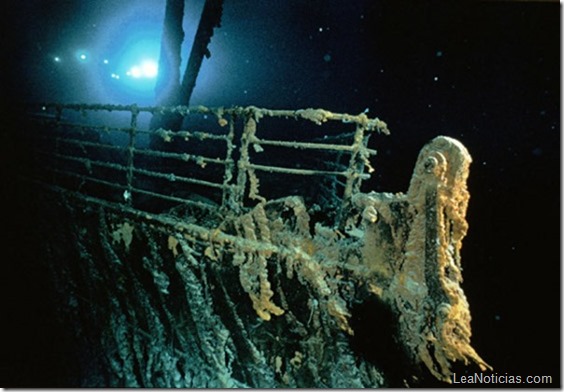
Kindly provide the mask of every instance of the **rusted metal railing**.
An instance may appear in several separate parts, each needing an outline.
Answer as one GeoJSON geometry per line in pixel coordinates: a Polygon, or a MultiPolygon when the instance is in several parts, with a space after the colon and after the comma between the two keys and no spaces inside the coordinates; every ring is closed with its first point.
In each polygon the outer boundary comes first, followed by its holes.
{"type": "Polygon", "coordinates": [[[206,208],[217,208],[240,212],[248,205],[271,199],[268,188],[259,188],[262,179],[291,185],[294,180],[282,176],[322,177],[328,179],[342,204],[346,204],[373,170],[368,159],[377,152],[367,147],[371,132],[389,133],[385,123],[377,119],[371,119],[364,115],[338,114],[319,109],[291,110],[271,110],[252,107],[219,108],[195,107],[147,107],[116,105],[72,105],[46,104],[30,116],[29,141],[35,147],[42,180],[64,188],[112,201],[119,201],[137,209],[143,205],[143,199],[151,199],[206,208]],[[264,129],[259,123],[268,119],[281,119],[288,123],[292,120],[320,125],[331,122],[339,125],[343,129],[314,139],[304,131],[298,140],[284,140],[285,136],[280,130],[264,129]],[[151,130],[140,124],[140,117],[168,113],[180,114],[188,124],[179,132],[163,129],[151,130]],[[265,149],[278,149],[278,154],[289,154],[292,158],[280,163],[280,157],[272,162],[265,149]],[[315,158],[315,167],[305,167],[299,158],[315,158]],[[116,125],[126,114],[130,121],[124,126],[116,125]],[[189,124],[194,118],[198,125],[189,124]]]}

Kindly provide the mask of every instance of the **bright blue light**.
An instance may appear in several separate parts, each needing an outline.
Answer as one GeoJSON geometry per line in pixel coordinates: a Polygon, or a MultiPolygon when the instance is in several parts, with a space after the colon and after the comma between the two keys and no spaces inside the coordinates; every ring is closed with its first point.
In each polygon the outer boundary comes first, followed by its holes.
{"type": "Polygon", "coordinates": [[[90,56],[88,52],[84,50],[77,50],[75,53],[75,58],[81,63],[86,63],[90,58],[90,56]]]}
{"type": "Polygon", "coordinates": [[[99,33],[92,49],[95,53],[99,54],[98,66],[95,70],[96,80],[92,84],[97,86],[99,93],[99,101],[118,103],[129,103],[150,104],[154,103],[155,95],[155,86],[158,73],[158,61],[160,54],[160,45],[165,7],[165,1],[149,0],[138,0],[134,2],[125,2],[100,24],[99,33]]]}
{"type": "Polygon", "coordinates": [[[158,71],[158,62],[160,51],[160,26],[156,25],[151,29],[141,26],[131,27],[129,32],[123,34],[121,42],[113,42],[112,48],[107,48],[112,55],[107,58],[108,62],[100,68],[101,85],[109,95],[107,100],[130,103],[135,102],[143,104],[153,103],[155,94],[154,90],[158,71]]]}
{"type": "MultiPolygon", "coordinates": [[[[84,101],[131,104],[136,103],[146,105],[155,104],[155,86],[158,75],[158,61],[160,57],[160,45],[166,4],[166,0],[136,0],[134,1],[113,1],[111,6],[100,18],[92,35],[88,36],[88,42],[80,42],[70,50],[69,54],[52,53],[50,59],[55,67],[68,71],[74,82],[81,86],[87,83],[87,88],[78,88],[74,91],[84,91],[84,101]]],[[[199,73],[197,86],[194,92],[194,102],[205,102],[213,91],[222,91],[224,81],[220,79],[225,72],[232,73],[234,68],[229,66],[234,55],[231,47],[227,47],[221,35],[217,35],[212,41],[213,61],[204,61],[199,73]]],[[[186,39],[182,47],[182,64],[179,71],[184,72],[189,55],[192,41],[196,31],[205,0],[197,0],[186,3],[186,17],[183,22],[186,39]]]]}
{"type": "Polygon", "coordinates": [[[143,78],[152,79],[156,77],[158,73],[158,66],[156,60],[148,59],[139,64],[132,67],[126,72],[126,75],[136,79],[143,78]]]}
{"type": "Polygon", "coordinates": [[[115,74],[128,76],[120,79],[120,83],[115,87],[120,89],[123,94],[128,95],[130,100],[145,101],[153,99],[156,79],[158,72],[158,61],[160,49],[160,35],[156,33],[149,37],[145,32],[137,33],[132,35],[118,52],[115,55],[116,60],[111,64],[115,64],[115,68],[112,67],[115,74]]]}
{"type": "Polygon", "coordinates": [[[145,60],[141,65],[142,73],[144,77],[149,78],[155,78],[158,74],[158,65],[156,61],[151,59],[149,60],[145,60]]]}

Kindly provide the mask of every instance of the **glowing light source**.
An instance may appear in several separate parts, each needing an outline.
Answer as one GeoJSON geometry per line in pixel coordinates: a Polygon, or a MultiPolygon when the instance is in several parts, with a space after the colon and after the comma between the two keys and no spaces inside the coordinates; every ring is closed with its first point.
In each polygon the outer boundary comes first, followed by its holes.
{"type": "Polygon", "coordinates": [[[152,60],[146,60],[141,64],[141,68],[143,76],[149,78],[153,78],[157,76],[158,72],[158,66],[156,62],[152,60]]]}
{"type": "Polygon", "coordinates": [[[133,66],[129,71],[129,75],[133,77],[134,78],[139,78],[143,76],[141,68],[138,66],[133,66]]]}
{"type": "Polygon", "coordinates": [[[83,49],[82,49],[75,51],[75,58],[80,62],[85,63],[89,61],[90,57],[89,52],[83,49]]]}
{"type": "Polygon", "coordinates": [[[143,78],[151,79],[156,77],[158,73],[158,66],[155,60],[146,60],[141,63],[130,68],[126,73],[126,75],[136,79],[143,78]]]}
{"type": "Polygon", "coordinates": [[[157,77],[162,30],[162,20],[164,16],[164,7],[154,7],[155,0],[144,0],[133,2],[123,2],[123,6],[110,17],[104,20],[97,30],[96,52],[93,51],[86,61],[92,60],[100,54],[97,61],[100,66],[91,68],[99,77],[99,83],[93,83],[99,87],[105,101],[124,103],[150,104],[154,102],[156,77],[157,77]],[[107,65],[103,59],[108,59],[107,65]]]}
{"type": "Polygon", "coordinates": [[[61,58],[57,56],[55,56],[53,60],[56,62],[60,62],[61,60],[61,58]]]}

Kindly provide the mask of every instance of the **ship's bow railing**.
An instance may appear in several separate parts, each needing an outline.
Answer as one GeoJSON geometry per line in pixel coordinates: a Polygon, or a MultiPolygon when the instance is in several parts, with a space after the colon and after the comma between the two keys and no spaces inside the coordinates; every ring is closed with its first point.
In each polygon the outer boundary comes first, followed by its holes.
{"type": "Polygon", "coordinates": [[[389,133],[386,124],[378,119],[370,119],[364,113],[359,115],[339,114],[320,109],[290,110],[271,110],[254,107],[215,108],[197,107],[148,107],[113,105],[72,105],[48,104],[31,108],[22,135],[31,147],[34,163],[30,172],[37,179],[69,190],[153,212],[176,205],[187,205],[205,209],[216,208],[238,212],[259,202],[292,195],[300,195],[324,208],[338,209],[347,204],[373,170],[369,158],[377,153],[367,145],[372,132],[389,133]],[[149,129],[150,118],[156,114],[182,116],[184,126],[179,130],[149,129]]]}

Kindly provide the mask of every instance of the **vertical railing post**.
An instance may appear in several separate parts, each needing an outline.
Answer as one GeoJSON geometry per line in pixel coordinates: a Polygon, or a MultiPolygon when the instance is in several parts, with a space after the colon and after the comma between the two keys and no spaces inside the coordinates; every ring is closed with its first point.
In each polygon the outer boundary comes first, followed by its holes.
{"type": "Polygon", "coordinates": [[[252,138],[256,131],[256,121],[254,118],[254,113],[250,112],[246,116],[244,128],[241,138],[240,154],[237,166],[238,171],[237,178],[237,182],[234,199],[236,204],[239,208],[243,207],[247,182],[247,172],[249,163],[249,145],[252,138]]]}
{"type": "Polygon", "coordinates": [[[234,115],[229,115],[229,129],[226,140],[226,147],[227,149],[225,159],[225,167],[223,184],[222,203],[222,208],[227,210],[232,209],[237,209],[237,205],[234,199],[234,185],[231,183],[234,176],[234,169],[233,152],[235,147],[234,143],[235,127],[235,120],[234,115]]]}
{"type": "Polygon", "coordinates": [[[136,137],[137,127],[137,120],[139,112],[138,107],[134,104],[131,108],[131,119],[129,131],[128,161],[127,164],[127,189],[124,194],[124,198],[128,206],[132,206],[133,186],[134,157],[136,137]]]}
{"type": "Polygon", "coordinates": [[[352,151],[347,171],[347,179],[343,196],[343,203],[345,204],[351,197],[355,193],[359,191],[365,164],[362,158],[361,150],[365,147],[364,145],[365,141],[364,134],[365,128],[361,125],[357,125],[352,146],[352,151]]]}
{"type": "Polygon", "coordinates": [[[347,171],[347,177],[340,211],[337,215],[337,226],[342,227],[347,224],[346,219],[351,203],[352,196],[360,191],[364,171],[366,147],[368,137],[365,137],[365,128],[361,124],[357,124],[353,142],[351,155],[347,171]]]}

